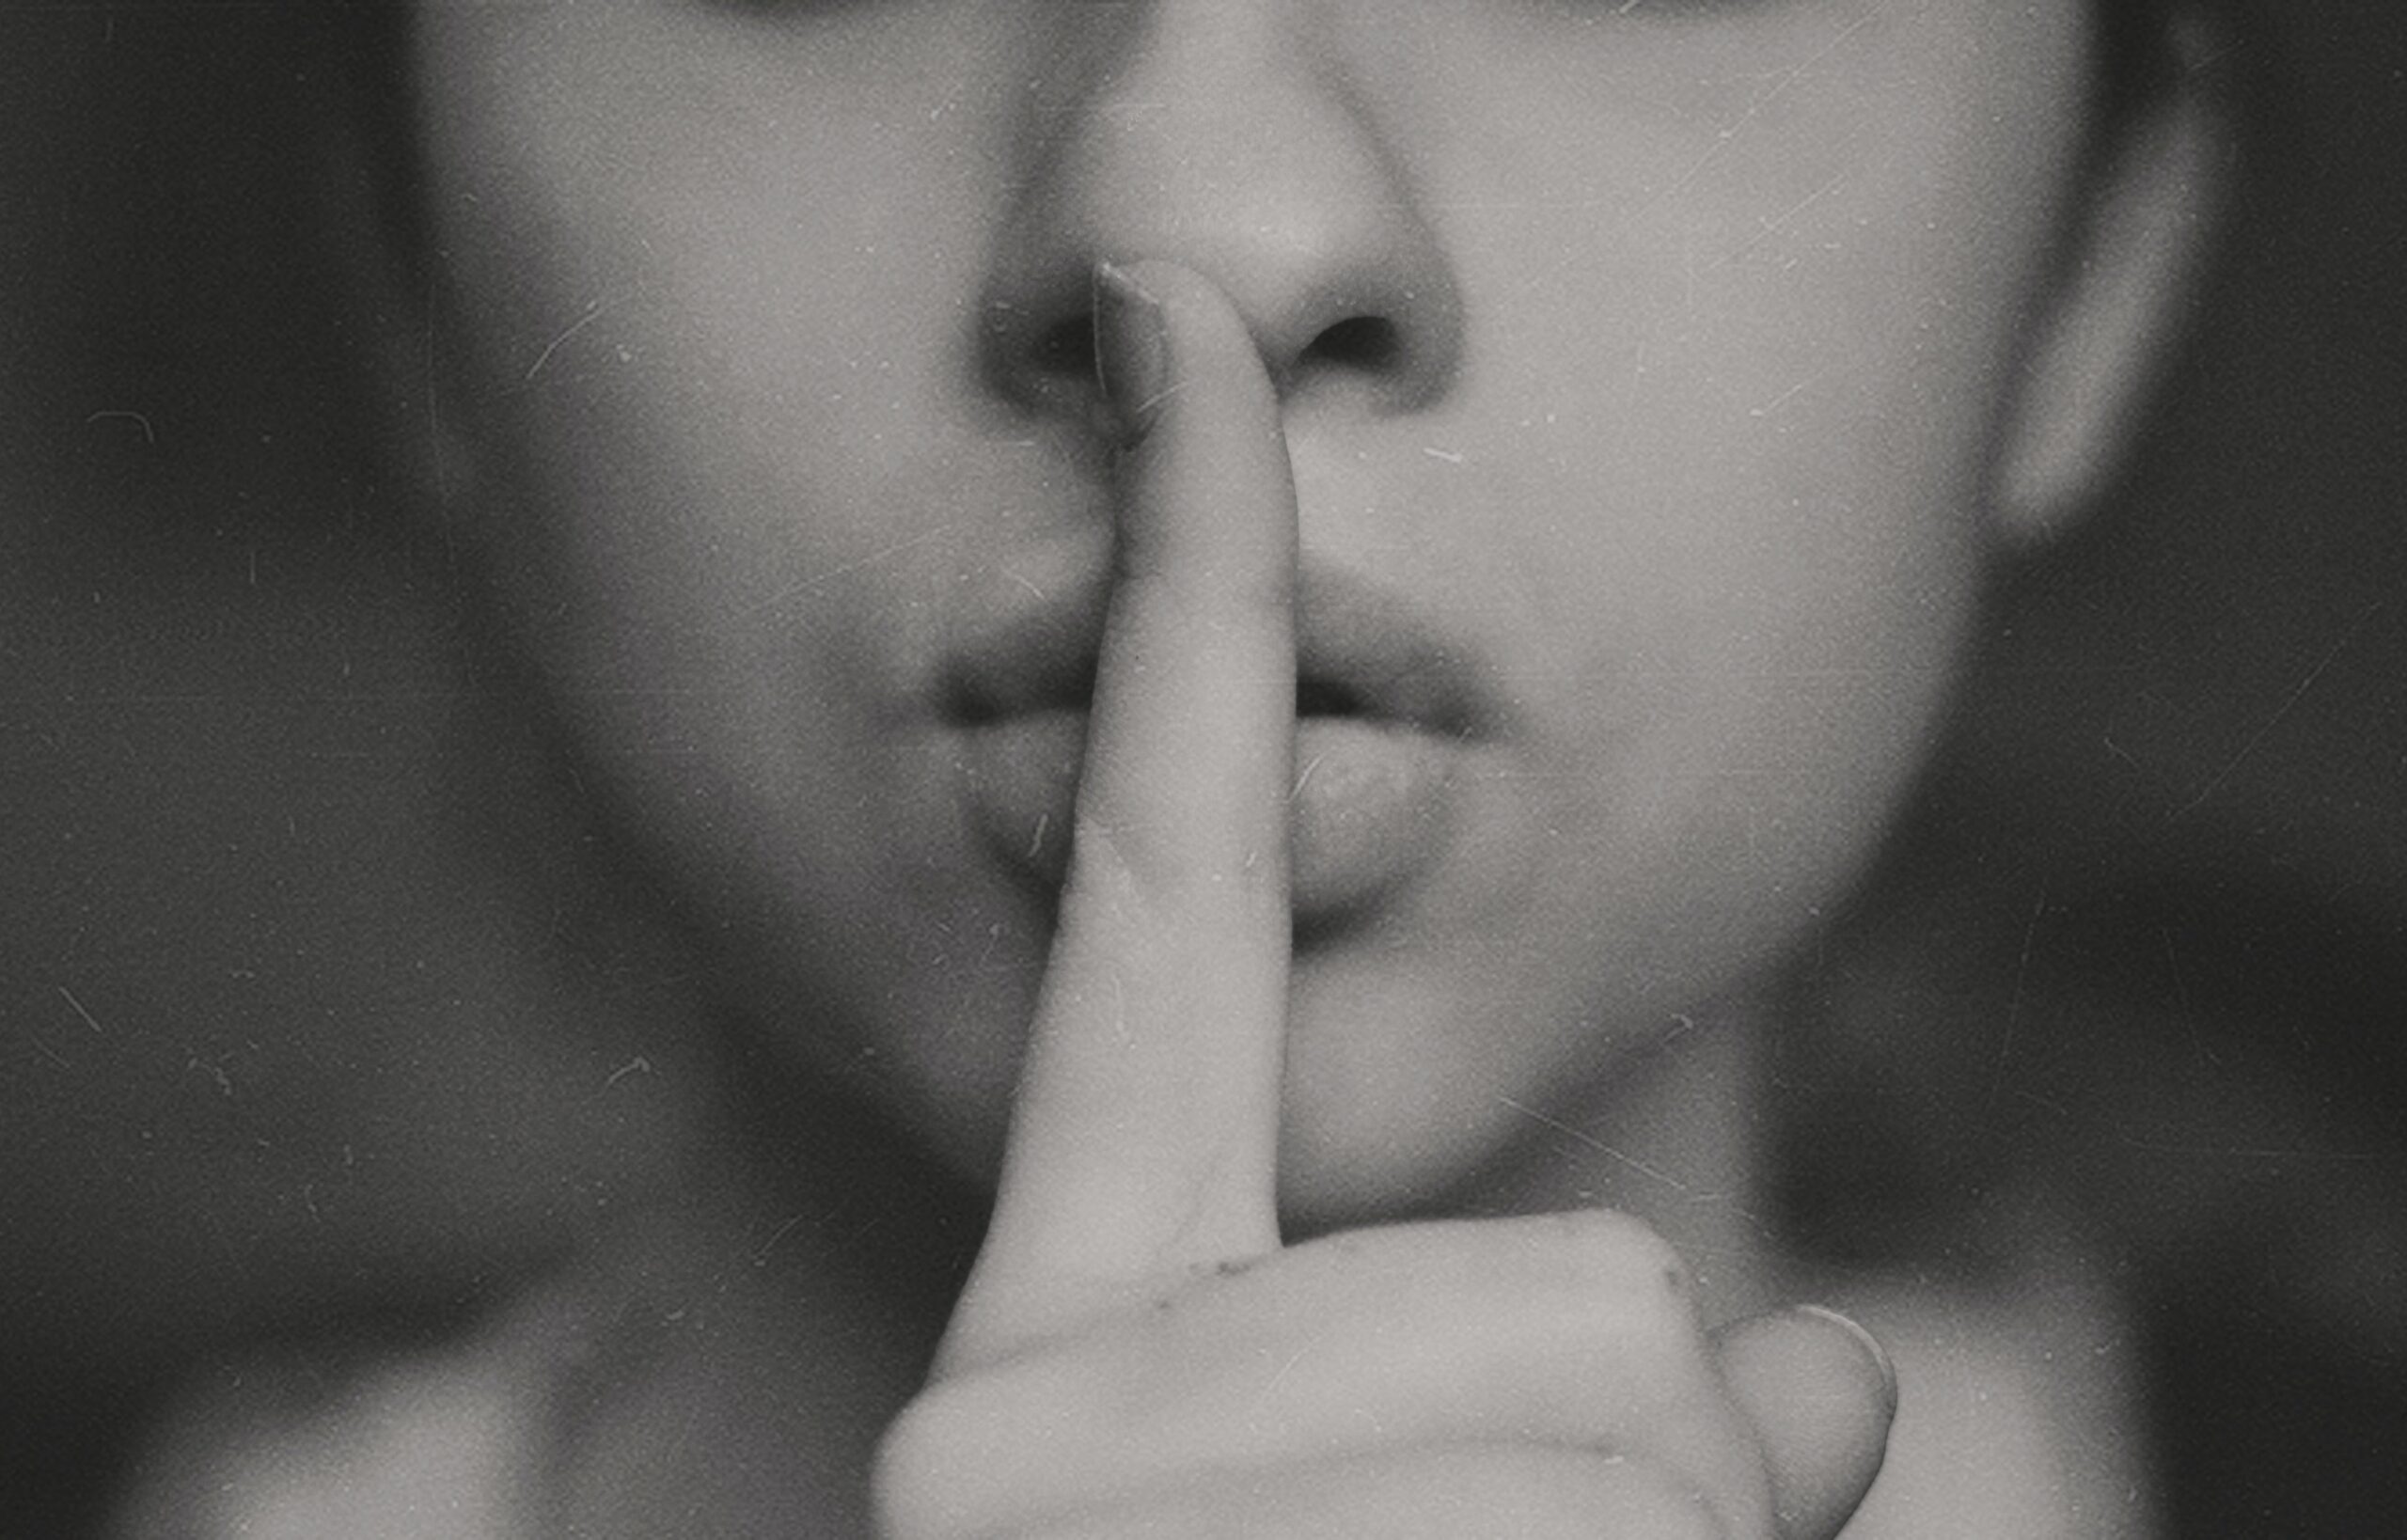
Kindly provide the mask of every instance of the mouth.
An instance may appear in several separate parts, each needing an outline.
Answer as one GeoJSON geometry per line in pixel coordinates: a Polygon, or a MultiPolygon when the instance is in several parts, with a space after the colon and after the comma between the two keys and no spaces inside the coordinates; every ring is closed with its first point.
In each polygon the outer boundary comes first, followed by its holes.
{"type": "MultiPolygon", "coordinates": [[[[1470,653],[1395,598],[1354,576],[1306,567],[1298,592],[1295,779],[1290,797],[1291,904],[1299,939],[1340,929],[1392,902],[1441,864],[1450,843],[1465,761],[1499,732],[1502,718],[1470,665],[1470,653]]],[[[1099,579],[1071,602],[1042,603],[962,630],[950,652],[942,694],[944,718],[962,745],[962,792],[971,822],[994,856],[1017,878],[1053,893],[1064,878],[1104,608],[1099,579]]]]}

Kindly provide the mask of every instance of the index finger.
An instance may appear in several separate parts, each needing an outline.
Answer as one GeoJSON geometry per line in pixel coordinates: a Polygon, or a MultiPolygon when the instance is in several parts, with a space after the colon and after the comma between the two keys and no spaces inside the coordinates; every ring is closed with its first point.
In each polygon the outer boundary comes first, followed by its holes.
{"type": "Polygon", "coordinates": [[[946,1341],[947,1364],[991,1359],[1198,1268],[1250,1258],[1277,1248],[1276,1156],[1290,944],[1286,837],[1294,732],[1295,498],[1275,390],[1246,326],[1216,287],[1186,268],[1151,262],[1096,274],[1096,328],[1106,395],[1136,442],[1124,455],[1115,571],[1087,733],[1068,878],[1020,1081],[992,1226],[946,1341]]]}

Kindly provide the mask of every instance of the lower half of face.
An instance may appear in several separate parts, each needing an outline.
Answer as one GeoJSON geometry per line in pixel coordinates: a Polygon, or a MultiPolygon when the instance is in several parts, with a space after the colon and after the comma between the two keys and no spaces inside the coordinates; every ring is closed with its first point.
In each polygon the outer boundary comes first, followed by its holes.
{"type": "Polygon", "coordinates": [[[1686,1014],[1770,967],[1846,884],[1926,746],[1978,580],[1980,484],[2023,317],[2053,242],[2084,62],[2074,8],[1794,0],[1724,7],[1087,5],[966,3],[853,7],[430,8],[417,29],[450,411],[475,464],[475,548],[586,777],[716,953],[732,998],[806,1069],[866,1090],[933,1150],[972,1171],[994,1156],[1046,951],[1112,535],[1109,465],[1075,398],[998,383],[995,310],[1079,293],[1094,258],[1184,259],[1264,313],[1393,265],[1452,291],[1436,321],[1401,303],[1390,328],[1452,327],[1440,375],[1383,395],[1375,355],[1280,374],[1301,518],[1295,967],[1284,1180],[1302,1211],[1376,1211],[1458,1179],[1502,1147],[1526,1114],[1603,1081],[1686,1014]],[[1239,118],[1300,148],[1215,163],[1239,118]],[[1408,220],[1322,218],[1372,207],[1408,220]]]}

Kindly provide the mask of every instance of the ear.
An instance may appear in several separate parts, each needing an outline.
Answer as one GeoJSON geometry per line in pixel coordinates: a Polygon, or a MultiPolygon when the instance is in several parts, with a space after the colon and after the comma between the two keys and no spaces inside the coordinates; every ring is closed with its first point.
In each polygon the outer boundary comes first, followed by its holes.
{"type": "Polygon", "coordinates": [[[2215,220],[2230,131],[2222,96],[2210,82],[2210,53],[2203,28],[2185,17],[2173,24],[2174,65],[2145,98],[2121,109],[2094,153],[2092,170],[2023,364],[1992,476],[1990,506],[1995,529],[2009,545],[2031,545],[2051,537],[2098,499],[2111,476],[2183,318],[2215,220]]]}

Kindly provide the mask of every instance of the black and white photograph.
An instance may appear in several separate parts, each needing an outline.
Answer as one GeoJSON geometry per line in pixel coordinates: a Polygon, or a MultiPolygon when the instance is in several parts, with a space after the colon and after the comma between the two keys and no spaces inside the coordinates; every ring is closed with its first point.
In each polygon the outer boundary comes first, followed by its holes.
{"type": "Polygon", "coordinates": [[[2371,1540],[2407,1532],[2407,28],[2393,0],[13,0],[0,15],[0,1540],[2371,1540]]]}

